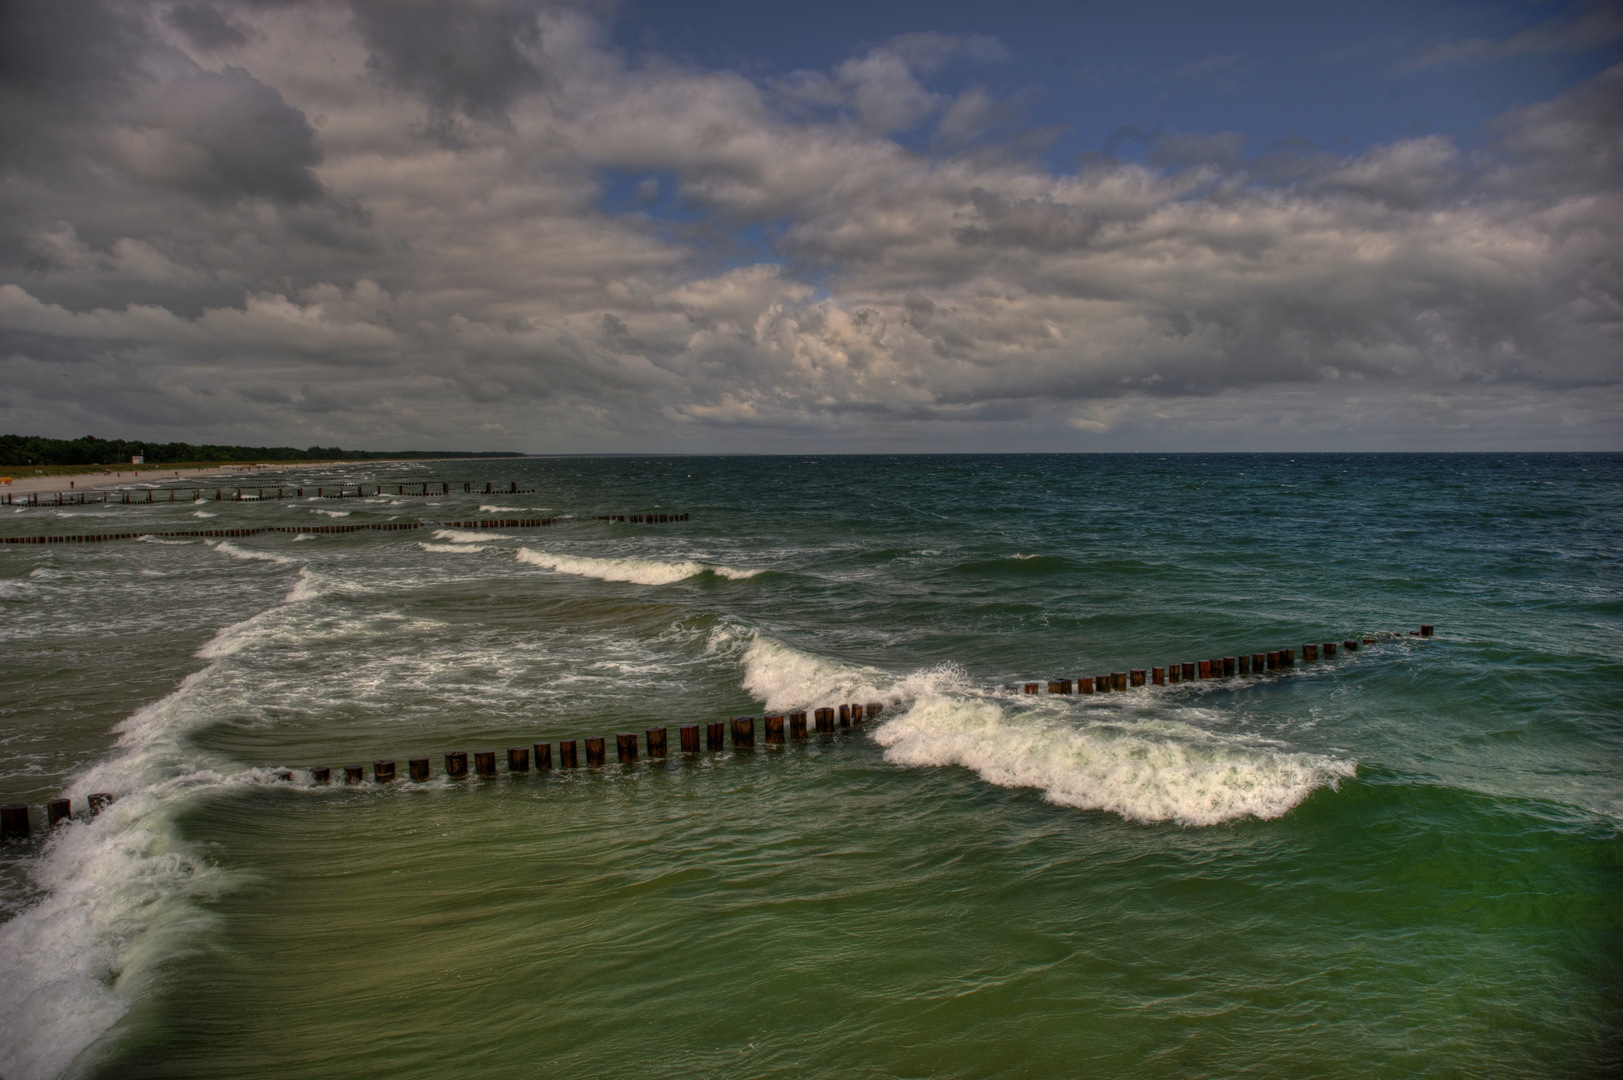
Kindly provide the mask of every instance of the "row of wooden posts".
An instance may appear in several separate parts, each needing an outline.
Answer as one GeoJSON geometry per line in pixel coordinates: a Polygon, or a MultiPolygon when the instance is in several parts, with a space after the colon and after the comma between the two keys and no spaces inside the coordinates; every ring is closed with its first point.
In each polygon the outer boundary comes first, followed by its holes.
{"type": "MultiPolygon", "coordinates": [[[[118,540],[136,539],[146,536],[161,538],[238,538],[263,533],[326,534],[365,531],[391,531],[427,528],[456,528],[470,530],[500,528],[548,527],[557,523],[557,518],[522,518],[518,519],[481,519],[447,522],[402,522],[317,526],[269,526],[245,528],[155,532],[151,531],[102,534],[75,534],[52,536],[0,537],[0,544],[21,544],[91,543],[118,540]]],[[[652,514],[597,517],[593,519],[635,523],[663,523],[689,520],[689,514],[652,514]]]]}
{"type": "MultiPolygon", "coordinates": [[[[30,808],[25,804],[8,804],[0,807],[0,840],[26,839],[31,833],[30,808]]],[[[64,798],[57,798],[46,802],[47,827],[53,827],[72,818],[71,800],[64,798]]],[[[92,793],[87,800],[87,814],[93,818],[114,801],[114,795],[107,793],[92,793]]]]}
{"type": "MultiPolygon", "coordinates": [[[[555,766],[552,743],[535,743],[530,746],[511,746],[505,749],[509,773],[528,773],[533,768],[539,771],[579,768],[579,747],[584,743],[586,767],[598,767],[607,764],[607,736],[559,740],[555,766]]],[[[756,744],[756,719],[752,716],[735,717],[722,721],[678,726],[681,754],[699,754],[702,727],[705,751],[725,750],[729,731],[734,749],[752,749],[756,744]]],[[[815,732],[830,734],[881,715],[882,703],[852,704],[813,709],[812,716],[815,732]]],[[[808,739],[807,711],[765,715],[763,732],[765,744],[781,744],[808,739]]],[[[642,737],[648,758],[668,757],[667,726],[647,728],[642,737]]],[[[624,764],[639,760],[639,737],[634,731],[615,735],[616,760],[624,764]]],[[[469,776],[469,754],[462,750],[444,754],[444,772],[452,780],[469,776]]],[[[472,755],[474,775],[485,777],[497,776],[497,751],[477,751],[472,755]]],[[[396,778],[396,761],[387,759],[373,761],[373,783],[390,783],[396,778]]],[[[430,757],[408,759],[408,777],[419,783],[431,779],[430,757]]],[[[363,764],[342,766],[344,784],[361,784],[365,779],[363,764]]],[[[332,783],[332,769],[323,765],[308,770],[314,784],[323,785],[332,783]]],[[[278,779],[292,781],[293,770],[278,770],[278,779]]]]}
{"type": "MultiPolygon", "coordinates": [[[[199,501],[206,495],[206,489],[193,489],[191,500],[180,500],[175,497],[184,489],[169,488],[167,500],[156,499],[155,494],[161,489],[145,489],[145,500],[131,498],[132,490],[40,493],[25,494],[18,502],[10,492],[3,495],[4,505],[43,506],[58,506],[107,504],[113,495],[118,495],[122,504],[187,501],[199,501]]],[[[231,501],[283,499],[289,497],[305,497],[305,488],[256,488],[257,496],[244,496],[245,487],[215,489],[214,501],[226,501],[227,492],[231,492],[231,501]],[[289,490],[295,491],[297,496],[287,496],[289,490]],[[274,494],[267,496],[267,490],[273,490],[274,494]]],[[[408,485],[398,483],[396,496],[411,497],[449,496],[452,485],[448,482],[419,482],[408,485]]],[[[354,492],[341,484],[335,493],[328,492],[325,487],[316,487],[314,498],[354,498],[383,497],[385,485],[373,484],[371,496],[367,492],[367,485],[356,485],[354,492]]],[[[482,492],[477,491],[477,482],[464,482],[461,489],[463,494],[534,494],[536,489],[520,489],[515,480],[505,489],[486,481],[482,492]]]]}
{"type": "MultiPolygon", "coordinates": [[[[1107,693],[1146,685],[1146,681],[1156,686],[1203,680],[1260,675],[1295,666],[1295,649],[1282,649],[1276,651],[1215,658],[1191,662],[1179,662],[1148,669],[1137,669],[1074,679],[1057,678],[1046,680],[1047,693],[1055,695],[1107,693]]],[[[1337,642],[1328,641],[1320,644],[1305,644],[1301,646],[1302,661],[1313,662],[1336,655],[1337,642]]],[[[1354,652],[1363,644],[1368,645],[1400,636],[1399,632],[1382,632],[1377,636],[1344,639],[1340,644],[1345,651],[1354,652]]],[[[1045,687],[1043,681],[1006,685],[1005,690],[1022,690],[1026,694],[1040,694],[1045,687]]],[[[1422,625],[1419,629],[1406,632],[1409,636],[1432,637],[1434,625],[1422,625]]]]}

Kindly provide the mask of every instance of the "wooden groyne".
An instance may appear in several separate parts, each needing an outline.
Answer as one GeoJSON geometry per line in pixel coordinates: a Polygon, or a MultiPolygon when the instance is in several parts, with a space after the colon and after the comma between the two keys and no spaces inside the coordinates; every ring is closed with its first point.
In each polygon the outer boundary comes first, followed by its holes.
{"type": "MultiPolygon", "coordinates": [[[[367,531],[391,531],[446,528],[472,530],[503,528],[538,528],[554,526],[559,518],[520,518],[516,519],[475,519],[447,522],[397,522],[365,524],[251,527],[227,529],[179,530],[164,531],[148,530],[133,532],[47,536],[0,537],[0,544],[75,544],[138,539],[143,537],[166,538],[237,538],[266,533],[318,534],[337,534],[367,531]]],[[[690,515],[684,514],[659,514],[596,516],[590,519],[645,524],[687,521],[690,515]]]]}
{"type": "MultiPolygon", "coordinates": [[[[1148,684],[1158,686],[1190,682],[1266,675],[1295,668],[1296,649],[1286,648],[1262,653],[1245,653],[1202,660],[1172,662],[1163,667],[1131,669],[1075,678],[1057,677],[1039,681],[1005,684],[1003,691],[1031,695],[1043,694],[1062,695],[1121,692],[1148,684]]],[[[1372,636],[1349,637],[1340,641],[1340,647],[1347,652],[1357,651],[1361,645],[1371,645],[1404,637],[1403,631],[1381,631],[1372,636]]],[[[1301,645],[1301,654],[1304,664],[1335,656],[1338,645],[1335,641],[1301,645]]],[[[1424,624],[1405,633],[1409,637],[1431,638],[1434,634],[1434,625],[1424,624]]]]}
{"type": "MultiPolygon", "coordinates": [[[[1057,695],[1123,692],[1131,688],[1261,675],[1289,670],[1295,666],[1295,649],[1282,649],[1264,653],[1240,655],[1079,678],[1046,680],[1047,693],[1057,695]]],[[[580,747],[584,743],[587,768],[606,767],[608,739],[604,735],[558,740],[556,756],[551,741],[506,747],[504,755],[508,774],[573,770],[580,767],[580,747]]],[[[734,751],[753,751],[757,732],[755,716],[731,716],[726,720],[678,725],[679,754],[687,756],[726,751],[729,737],[734,751]]],[[[649,760],[669,757],[668,725],[660,725],[637,732],[619,732],[614,739],[616,761],[624,765],[635,764],[644,753],[649,760]]],[[[1434,626],[1424,623],[1418,630],[1392,631],[1301,646],[1304,664],[1333,657],[1338,648],[1348,652],[1405,636],[1433,638],[1434,626]]],[[[851,703],[811,710],[816,734],[831,735],[882,715],[882,703],[851,703]]],[[[765,714],[760,735],[769,747],[808,740],[808,710],[765,714]]],[[[0,840],[27,840],[31,832],[30,807],[24,803],[0,806],[0,840]]],[[[470,776],[468,751],[450,751],[443,753],[443,775],[449,780],[465,780],[470,776]]],[[[472,753],[473,775],[482,779],[498,776],[498,752],[492,749],[472,753]]],[[[46,802],[46,820],[48,829],[74,817],[69,799],[59,798],[46,802]]],[[[431,756],[407,758],[407,779],[417,784],[433,778],[431,756]]],[[[372,784],[393,784],[397,778],[397,760],[381,758],[372,761],[372,784]]],[[[368,782],[364,763],[339,766],[343,785],[357,785],[368,782]]],[[[333,766],[317,765],[303,770],[313,785],[324,786],[333,783],[333,766]]],[[[95,793],[88,796],[85,815],[92,818],[115,800],[110,793],[95,793]]],[[[1004,691],[1041,694],[1045,684],[1041,681],[1006,685],[1004,691]]],[[[278,782],[293,782],[295,770],[282,768],[272,773],[278,782]]]]}
{"type": "MultiPolygon", "coordinates": [[[[213,499],[208,501],[208,489],[183,487],[40,493],[32,493],[19,499],[6,492],[2,504],[36,507],[177,502],[215,501],[269,501],[290,498],[342,499],[392,497],[446,497],[451,495],[452,483],[440,481],[405,484],[357,484],[352,492],[347,485],[314,487],[235,487],[214,489],[213,499]],[[191,498],[176,498],[190,490],[191,498]],[[390,493],[385,489],[390,486],[396,487],[396,492],[390,493]],[[155,497],[167,493],[167,498],[155,497]],[[145,494],[146,498],[131,497],[145,494]]],[[[521,489],[515,481],[504,487],[486,481],[481,492],[476,482],[463,482],[461,494],[506,495],[535,494],[536,488],[521,489]]]]}

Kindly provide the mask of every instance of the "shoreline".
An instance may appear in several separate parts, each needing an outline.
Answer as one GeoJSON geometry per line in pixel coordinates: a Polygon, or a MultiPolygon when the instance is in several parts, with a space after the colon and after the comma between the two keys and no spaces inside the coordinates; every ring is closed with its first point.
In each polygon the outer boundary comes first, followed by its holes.
{"type": "MultiPolygon", "coordinates": [[[[46,475],[18,475],[11,472],[12,482],[0,484],[0,496],[49,495],[115,489],[144,482],[252,476],[320,466],[365,464],[376,465],[452,460],[413,458],[381,459],[273,462],[203,466],[196,465],[171,468],[162,465],[137,468],[133,466],[93,472],[46,475]]],[[[0,476],[8,475],[7,469],[0,466],[0,476]]]]}

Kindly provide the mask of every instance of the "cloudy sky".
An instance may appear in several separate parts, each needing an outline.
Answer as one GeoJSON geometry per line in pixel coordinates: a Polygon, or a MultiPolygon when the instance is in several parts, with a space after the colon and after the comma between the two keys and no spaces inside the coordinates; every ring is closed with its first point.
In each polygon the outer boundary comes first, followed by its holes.
{"type": "Polygon", "coordinates": [[[580,452],[1623,448],[1623,10],[1608,2],[1259,3],[705,2],[550,3],[533,0],[6,0],[0,12],[0,431],[288,445],[580,452]]]}

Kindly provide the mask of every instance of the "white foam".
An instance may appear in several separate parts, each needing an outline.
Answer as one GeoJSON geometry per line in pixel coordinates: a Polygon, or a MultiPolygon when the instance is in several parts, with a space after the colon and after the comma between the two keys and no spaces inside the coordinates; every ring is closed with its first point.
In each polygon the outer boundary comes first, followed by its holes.
{"type": "MultiPolygon", "coordinates": [[[[220,659],[237,650],[221,644],[248,638],[253,628],[287,609],[282,605],[222,631],[198,654],[214,662],[185,678],[173,693],[132,713],[117,729],[119,736],[114,756],[74,777],[64,794],[81,807],[91,792],[112,792],[117,800],[94,819],[73,821],[55,830],[29,873],[42,898],[0,927],[0,1074],[8,1080],[49,1080],[60,1075],[125,1013],[159,971],[190,947],[214,917],[192,900],[216,894],[230,882],[230,876],[191,850],[180,838],[173,821],[186,803],[203,791],[268,781],[265,769],[230,772],[214,767],[186,745],[185,734],[214,720],[219,712],[210,687],[220,659]]],[[[292,604],[319,594],[316,579],[306,571],[285,600],[292,604]]]]}
{"type": "Polygon", "coordinates": [[[353,512],[348,510],[336,511],[316,508],[312,508],[312,512],[334,518],[339,518],[349,516],[353,512]]]}
{"type": "Polygon", "coordinates": [[[202,519],[217,517],[217,513],[195,510],[191,512],[191,516],[202,519]]]}
{"type": "Polygon", "coordinates": [[[665,561],[642,559],[608,559],[559,555],[520,547],[516,555],[519,561],[557,572],[609,581],[620,581],[646,585],[667,584],[707,572],[732,580],[742,580],[758,574],[760,570],[744,570],[718,565],[706,565],[693,560],[665,561]]]}
{"type": "Polygon", "coordinates": [[[512,512],[521,512],[521,508],[490,505],[480,505],[478,508],[479,512],[493,513],[512,512]]]}
{"type": "Polygon", "coordinates": [[[1018,561],[1035,559],[1042,557],[1038,554],[1031,554],[1015,553],[1007,558],[1018,561]]]}
{"type": "Polygon", "coordinates": [[[222,540],[212,545],[215,550],[242,560],[273,562],[282,565],[294,565],[298,563],[297,559],[273,553],[242,548],[226,540],[222,540]]]}
{"type": "Polygon", "coordinates": [[[438,544],[426,542],[418,542],[418,547],[425,551],[441,553],[477,553],[485,551],[485,547],[463,543],[443,544],[438,544]]]}
{"type": "MultiPolygon", "coordinates": [[[[1030,708],[1000,702],[971,687],[964,673],[953,664],[921,669],[900,677],[808,653],[755,633],[742,650],[743,687],[773,711],[877,700],[887,704],[886,721],[874,732],[889,762],[908,767],[964,766],[998,787],[1040,789],[1048,801],[1068,807],[1109,811],[1131,820],[1205,826],[1244,817],[1275,818],[1297,806],[1313,791],[1355,774],[1355,763],[1317,754],[1292,752],[1274,744],[1213,732],[1190,721],[1205,718],[1196,708],[1163,699],[1154,704],[1165,715],[1131,716],[1114,707],[1105,717],[1083,714],[1068,701],[1037,699],[1030,708]]],[[[711,634],[719,649],[740,635],[729,628],[711,634]]]]}
{"type": "Polygon", "coordinates": [[[188,546],[198,544],[198,540],[183,540],[163,539],[151,534],[144,534],[136,539],[140,542],[149,543],[164,546],[188,546]]]}
{"type": "Polygon", "coordinates": [[[460,544],[472,543],[494,539],[511,539],[512,535],[486,530],[475,531],[450,529],[439,529],[432,534],[435,538],[449,541],[460,544]]]}

